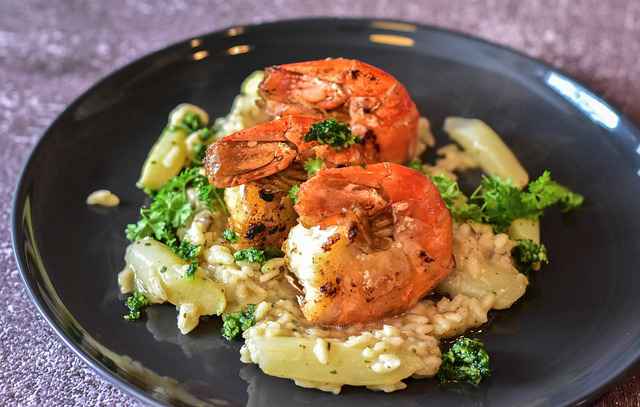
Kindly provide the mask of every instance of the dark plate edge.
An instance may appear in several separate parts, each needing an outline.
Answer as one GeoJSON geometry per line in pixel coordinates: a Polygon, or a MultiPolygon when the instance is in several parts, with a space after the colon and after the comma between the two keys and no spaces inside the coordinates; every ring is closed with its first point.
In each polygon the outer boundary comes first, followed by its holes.
{"type": "MultiPolygon", "coordinates": [[[[128,394],[140,400],[155,406],[165,405],[158,400],[149,396],[145,391],[100,366],[94,358],[70,339],[54,321],[54,317],[37,292],[27,269],[24,251],[18,241],[18,236],[21,231],[20,210],[23,202],[20,198],[26,195],[24,177],[30,166],[36,153],[41,147],[46,135],[60,120],[69,111],[80,103],[105,81],[117,75],[141,61],[182,46],[190,39],[196,37],[204,37],[219,34],[233,27],[242,26],[254,29],[259,29],[266,26],[294,23],[304,23],[323,22],[327,23],[346,22],[370,25],[373,21],[386,21],[412,24],[421,30],[438,32],[499,49],[516,55],[541,68],[548,72],[557,72],[582,89],[589,92],[616,113],[622,123],[636,134],[640,133],[640,129],[616,106],[563,70],[555,67],[544,61],[537,59],[511,47],[486,40],[461,31],[407,20],[389,19],[374,17],[353,18],[329,16],[330,17],[309,17],[278,20],[268,20],[255,24],[233,24],[219,30],[187,37],[142,55],[106,74],[98,78],[92,85],[73,100],[42,133],[25,160],[13,193],[11,216],[11,239],[14,255],[21,277],[31,300],[49,325],[63,342],[69,348],[94,370],[101,378],[123,390],[128,394]]],[[[628,375],[629,371],[640,361],[640,348],[633,357],[598,387],[579,395],[572,400],[567,401],[564,405],[584,405],[596,399],[628,375]]]]}

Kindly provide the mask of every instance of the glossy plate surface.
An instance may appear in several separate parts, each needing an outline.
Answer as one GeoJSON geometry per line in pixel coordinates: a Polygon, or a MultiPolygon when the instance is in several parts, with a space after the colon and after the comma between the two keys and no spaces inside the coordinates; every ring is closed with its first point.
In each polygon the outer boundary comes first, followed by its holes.
{"type": "Polygon", "coordinates": [[[184,405],[256,406],[303,405],[364,406],[372,402],[385,406],[451,405],[531,406],[576,404],[594,396],[639,358],[640,326],[634,319],[640,312],[640,275],[636,258],[640,250],[640,148],[640,132],[613,108],[565,75],[518,53],[469,37],[429,27],[367,20],[312,19],[239,27],[184,41],[138,60],[101,81],[71,105],[49,128],[28,161],[16,192],[14,212],[14,242],[17,259],[35,303],[66,343],[105,377],[148,402],[184,405]],[[442,122],[448,114],[484,119],[502,135],[533,177],[550,168],[556,179],[586,196],[586,206],[568,217],[552,210],[542,223],[542,236],[550,252],[551,264],[536,276],[525,298],[508,311],[496,313],[482,336],[492,357],[493,376],[478,388],[442,389],[429,380],[408,380],[409,389],[388,395],[347,387],[340,396],[298,388],[288,381],[263,375],[255,366],[239,363],[238,343],[228,343],[218,335],[220,322],[208,319],[190,336],[180,336],[175,324],[176,312],[171,306],[152,306],[143,322],[129,323],[121,319],[124,309],[117,289],[116,274],[123,266],[125,224],[135,221],[144,196],[134,185],[145,156],[162,129],[168,112],[181,101],[202,106],[214,117],[226,114],[243,78],[257,68],[287,62],[337,56],[361,59],[389,71],[405,84],[443,143],[442,122]],[[86,195],[98,188],[107,188],[119,194],[123,204],[114,210],[86,207],[86,195]]]}

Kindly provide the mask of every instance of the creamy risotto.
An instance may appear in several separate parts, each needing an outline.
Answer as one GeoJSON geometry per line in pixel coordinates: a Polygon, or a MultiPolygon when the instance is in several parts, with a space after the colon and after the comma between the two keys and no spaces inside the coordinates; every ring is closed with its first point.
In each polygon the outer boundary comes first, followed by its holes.
{"type": "MultiPolygon", "coordinates": [[[[540,239],[538,219],[546,207],[558,204],[569,210],[580,205],[583,198],[551,180],[547,172],[533,182],[515,156],[489,126],[476,119],[448,118],[443,128],[454,142],[438,149],[435,163],[423,163],[418,156],[436,144],[428,119],[420,117],[406,90],[390,74],[358,61],[337,59],[286,65],[255,72],[245,80],[229,114],[210,123],[208,114],[196,105],[180,104],[170,115],[166,127],[144,165],[138,186],[150,194],[151,204],[141,210],[140,220],[126,227],[131,242],[118,281],[129,311],[124,319],[138,320],[146,306],[168,302],[178,307],[177,326],[184,335],[197,328],[201,316],[221,315],[224,321],[222,335],[231,340],[245,340],[240,350],[240,361],[258,366],[265,374],[292,379],[297,385],[339,394],[344,385],[364,386],[373,391],[393,392],[408,387],[404,380],[437,377],[443,382],[466,382],[476,385],[489,374],[489,357],[478,339],[459,337],[487,322],[489,310],[506,310],[525,294],[531,273],[549,260],[540,239]],[[461,172],[480,169],[487,174],[476,191],[467,197],[455,182],[461,172]],[[280,94],[286,75],[296,75],[296,85],[280,94]],[[342,79],[330,82],[322,75],[332,70],[342,79]],[[457,338],[449,348],[442,349],[444,338],[457,338]],[[321,105],[313,116],[307,109],[321,105]],[[384,174],[375,185],[377,171],[384,174]],[[347,99],[348,109],[338,108],[347,99]],[[373,92],[387,95],[378,100],[373,92]]],[[[114,201],[106,190],[91,195],[89,204],[110,204],[114,201]]]]}

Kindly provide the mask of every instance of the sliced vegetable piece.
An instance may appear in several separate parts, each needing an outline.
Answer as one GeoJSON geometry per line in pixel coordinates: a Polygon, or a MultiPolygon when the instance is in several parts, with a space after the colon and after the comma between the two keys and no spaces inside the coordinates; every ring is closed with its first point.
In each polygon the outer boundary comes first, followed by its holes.
{"type": "Polygon", "coordinates": [[[180,310],[179,322],[181,319],[185,324],[179,327],[184,335],[197,325],[193,321],[204,315],[220,315],[226,307],[226,300],[223,287],[209,278],[201,268],[197,269],[192,278],[187,278],[185,274],[190,264],[176,255],[167,246],[150,238],[145,238],[132,243],[127,249],[125,260],[128,266],[134,271],[137,291],[143,293],[151,303],[160,303],[169,302],[177,306],[180,310]]]}
{"type": "Polygon", "coordinates": [[[173,177],[177,175],[186,163],[187,157],[187,150],[185,142],[187,135],[187,131],[180,127],[165,129],[156,143],[152,148],[143,166],[141,175],[136,185],[142,189],[158,190],[160,188],[173,177]]]}
{"type": "Polygon", "coordinates": [[[326,364],[320,362],[314,351],[316,343],[313,339],[307,338],[285,337],[267,337],[257,336],[246,339],[246,344],[254,360],[266,374],[278,377],[334,384],[363,385],[379,385],[394,384],[411,375],[423,366],[423,362],[418,356],[407,350],[393,353],[400,359],[400,364],[389,371],[378,373],[370,368],[377,361],[362,356],[362,349],[358,347],[348,347],[341,343],[330,343],[326,364]]]}
{"type": "Polygon", "coordinates": [[[517,219],[512,222],[507,232],[511,239],[516,240],[530,240],[537,244],[540,244],[540,227],[538,219],[526,219],[517,219]]]}
{"type": "Polygon", "coordinates": [[[138,188],[156,190],[163,186],[168,180],[177,175],[187,162],[190,149],[187,145],[187,138],[190,133],[201,129],[209,123],[209,116],[204,110],[192,104],[184,103],[177,106],[169,115],[168,124],[150,151],[142,169],[141,176],[137,183],[138,188]]]}
{"type": "Polygon", "coordinates": [[[260,84],[264,78],[264,71],[260,70],[256,70],[249,75],[244,80],[241,85],[241,93],[247,95],[258,95],[258,89],[260,84]]]}
{"type": "Polygon", "coordinates": [[[497,133],[481,120],[458,117],[449,117],[445,119],[444,128],[451,138],[462,146],[479,164],[486,173],[498,176],[504,179],[511,179],[514,185],[520,188],[524,187],[529,181],[529,176],[513,153],[497,133]]]}
{"type": "Polygon", "coordinates": [[[175,107],[169,116],[169,126],[177,126],[186,125],[185,120],[189,123],[189,116],[196,116],[200,124],[199,128],[207,126],[209,122],[209,114],[199,107],[195,105],[187,103],[182,103],[175,107]]]}

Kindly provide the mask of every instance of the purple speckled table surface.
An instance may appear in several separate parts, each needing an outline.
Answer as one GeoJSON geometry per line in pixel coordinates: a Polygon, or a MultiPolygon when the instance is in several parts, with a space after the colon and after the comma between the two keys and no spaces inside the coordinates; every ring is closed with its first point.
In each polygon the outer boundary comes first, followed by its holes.
{"type": "MultiPolygon", "coordinates": [[[[565,70],[594,89],[638,123],[640,116],[640,0],[482,1],[435,0],[429,1],[354,0],[336,1],[283,0],[271,1],[258,0],[224,1],[181,0],[163,2],[147,0],[88,1],[4,0],[0,4],[0,136],[3,146],[0,150],[0,391],[0,406],[19,405],[39,406],[140,405],[137,401],[100,378],[60,341],[31,303],[21,282],[13,256],[10,240],[11,195],[20,169],[30,150],[47,126],[74,98],[107,73],[149,52],[181,39],[232,25],[306,16],[332,15],[341,16],[372,16],[394,19],[405,19],[459,30],[515,48],[565,70]]],[[[632,375],[598,401],[599,406],[640,406],[640,376],[632,375]]]]}

